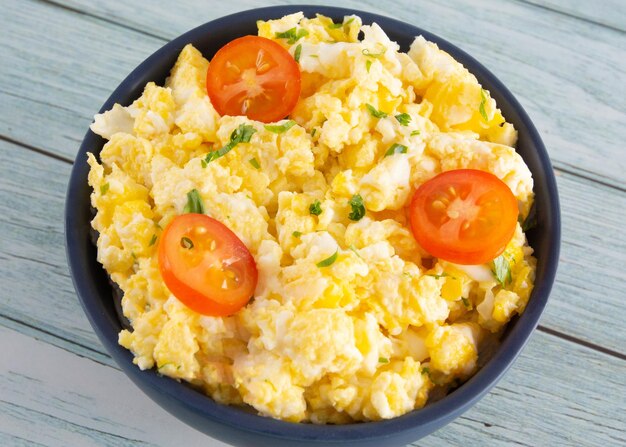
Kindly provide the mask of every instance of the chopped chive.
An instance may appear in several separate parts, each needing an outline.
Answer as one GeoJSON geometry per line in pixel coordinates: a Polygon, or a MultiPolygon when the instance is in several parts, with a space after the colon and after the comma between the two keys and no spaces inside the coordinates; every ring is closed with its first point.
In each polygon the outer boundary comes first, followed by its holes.
{"type": "Polygon", "coordinates": [[[260,169],[260,165],[257,159],[255,158],[251,158],[249,161],[249,162],[254,168],[258,170],[260,169]]]}
{"type": "Polygon", "coordinates": [[[407,146],[395,143],[385,152],[385,157],[400,153],[402,154],[407,153],[408,148],[407,147],[407,146]]]}
{"type": "Polygon", "coordinates": [[[352,243],[348,248],[356,254],[359,258],[363,259],[362,257],[358,252],[356,248],[352,243]]]}
{"type": "Polygon", "coordinates": [[[199,193],[197,189],[193,189],[187,193],[187,197],[188,201],[183,210],[183,213],[191,213],[204,214],[205,212],[204,205],[199,193]]]}
{"type": "Polygon", "coordinates": [[[389,363],[389,359],[388,358],[380,357],[379,356],[378,362],[381,363],[385,364],[389,363]]]}
{"type": "Polygon", "coordinates": [[[372,116],[378,118],[384,118],[388,116],[388,114],[382,111],[378,110],[368,103],[366,106],[367,109],[372,116]]]}
{"type": "Polygon", "coordinates": [[[420,135],[421,131],[420,133],[420,130],[415,130],[411,132],[410,136],[420,135]]]}
{"type": "Polygon", "coordinates": [[[265,125],[264,128],[269,131],[275,133],[280,134],[285,132],[295,125],[296,125],[296,122],[292,120],[289,120],[279,125],[265,125]]]}
{"type": "Polygon", "coordinates": [[[338,249],[334,254],[327,258],[317,263],[316,266],[319,268],[327,267],[333,264],[336,260],[338,256],[338,249]]]}
{"type": "Polygon", "coordinates": [[[155,234],[153,234],[150,240],[149,245],[149,246],[153,246],[156,243],[157,239],[157,235],[155,234]]]}
{"type": "Polygon", "coordinates": [[[294,58],[296,62],[299,62],[301,54],[302,46],[301,44],[298,44],[295,50],[294,54],[294,58]]]}
{"type": "Polygon", "coordinates": [[[302,234],[300,231],[293,231],[292,234],[293,237],[299,238],[302,234]]]}
{"type": "Polygon", "coordinates": [[[374,58],[381,58],[385,53],[387,48],[385,47],[383,47],[382,51],[378,53],[373,53],[368,49],[363,49],[361,53],[367,57],[374,58]]]}
{"type": "Polygon", "coordinates": [[[275,38],[281,38],[288,39],[288,44],[293,44],[303,37],[307,36],[309,34],[307,30],[300,28],[297,32],[295,27],[283,32],[275,33],[275,38]]]}
{"type": "Polygon", "coordinates": [[[372,61],[368,59],[367,61],[366,59],[366,70],[369,74],[371,66],[372,65],[372,61]]]}
{"type": "Polygon", "coordinates": [[[108,191],[110,186],[109,183],[106,183],[100,186],[100,193],[101,195],[105,195],[108,191]]]}
{"type": "Polygon", "coordinates": [[[462,297],[462,302],[466,308],[469,308],[470,306],[469,300],[466,298],[462,297]]]}
{"type": "Polygon", "coordinates": [[[202,166],[204,168],[212,161],[225,155],[233,149],[238,143],[249,143],[252,136],[256,131],[256,130],[253,126],[245,124],[240,124],[238,128],[231,133],[230,140],[225,146],[217,150],[208,153],[203,161],[202,166]]]}
{"type": "Polygon", "coordinates": [[[396,120],[403,126],[407,126],[411,121],[411,117],[409,114],[405,113],[400,113],[402,114],[395,115],[396,120]]]}
{"type": "Polygon", "coordinates": [[[485,105],[487,100],[484,89],[481,89],[481,100],[479,108],[479,111],[481,115],[485,122],[488,122],[489,120],[488,116],[485,109],[485,105]]]}

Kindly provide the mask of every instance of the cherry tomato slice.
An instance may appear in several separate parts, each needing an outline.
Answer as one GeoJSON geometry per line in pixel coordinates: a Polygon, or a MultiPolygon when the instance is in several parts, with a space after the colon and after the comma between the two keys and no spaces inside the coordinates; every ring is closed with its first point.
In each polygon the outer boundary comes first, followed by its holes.
{"type": "Polygon", "coordinates": [[[210,62],[207,74],[207,91],[213,105],[220,115],[244,115],[251,119],[267,123],[277,121],[289,115],[295,107],[299,97],[301,88],[301,76],[299,65],[289,53],[277,43],[269,39],[256,36],[244,36],[228,43],[218,51],[210,62]]]}
{"type": "Polygon", "coordinates": [[[198,313],[215,316],[225,316],[235,313],[250,300],[256,287],[258,275],[254,259],[242,241],[229,229],[218,221],[206,215],[189,213],[175,217],[164,231],[158,248],[159,264],[161,275],[168,289],[185,305],[198,313]]]}
{"type": "Polygon", "coordinates": [[[459,264],[482,264],[490,261],[502,253],[514,234],[518,215],[518,207],[516,199],[508,186],[493,174],[484,171],[469,169],[459,169],[442,173],[427,181],[418,188],[411,201],[409,212],[412,231],[418,243],[428,252],[435,257],[459,264]]]}

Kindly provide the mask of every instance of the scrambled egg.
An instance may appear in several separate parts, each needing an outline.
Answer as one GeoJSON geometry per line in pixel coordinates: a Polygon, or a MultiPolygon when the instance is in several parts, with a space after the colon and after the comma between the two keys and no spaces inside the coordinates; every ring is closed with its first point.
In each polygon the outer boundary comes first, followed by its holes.
{"type": "Polygon", "coordinates": [[[286,420],[334,423],[392,418],[424,406],[433,387],[450,388],[474,374],[482,344],[524,309],[533,286],[535,262],[520,225],[505,252],[511,271],[510,281],[500,282],[489,266],[462,266],[431,258],[414,240],[404,211],[415,188],[440,172],[460,168],[486,169],[504,181],[518,200],[522,219],[528,214],[533,198],[531,173],[515,150],[516,132],[472,74],[434,44],[418,36],[406,54],[375,24],[363,26],[358,16],[346,16],[341,26],[322,16],[309,19],[298,13],[275,20],[258,22],[259,35],[277,41],[293,55],[298,51],[303,83],[302,95],[291,117],[298,124],[279,134],[266,130],[263,124],[240,116],[218,116],[206,93],[205,78],[209,62],[192,45],[185,46],[163,87],[148,82],[141,97],[128,107],[118,105],[96,117],[91,130],[107,139],[99,160],[89,154],[92,205],[98,210],[92,224],[98,232],[98,259],[123,291],[122,309],[134,329],[121,331],[118,343],[131,350],[140,369],[157,368],[161,374],[195,384],[216,400],[228,404],[249,404],[261,414],[286,420]],[[173,217],[184,212],[187,191],[198,189],[208,214],[231,228],[254,255],[260,276],[253,300],[232,317],[205,317],[188,309],[171,294],[160,277],[156,252],[162,230],[173,217]],[[257,129],[249,143],[242,143],[226,155],[203,167],[202,159],[212,148],[226,145],[232,132],[243,122],[257,129]],[[367,215],[356,223],[349,219],[351,197],[358,192],[363,199],[367,215]],[[292,44],[275,36],[293,28],[309,32],[292,44]],[[407,147],[406,153],[383,156],[393,142],[407,147]],[[316,264],[337,252],[336,262],[322,269],[316,264]],[[308,206],[319,200],[322,213],[314,216],[308,206]],[[411,122],[402,126],[396,114],[408,114],[411,122]],[[373,117],[368,104],[382,115],[373,117]]]}

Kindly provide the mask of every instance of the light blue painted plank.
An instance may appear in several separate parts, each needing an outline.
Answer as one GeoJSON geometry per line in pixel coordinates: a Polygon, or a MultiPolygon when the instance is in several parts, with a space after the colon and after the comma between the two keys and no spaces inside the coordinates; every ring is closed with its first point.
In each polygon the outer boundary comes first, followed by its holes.
{"type": "MultiPolygon", "coordinates": [[[[556,166],[596,179],[601,179],[626,187],[626,159],[618,142],[626,140],[626,95],[619,94],[619,85],[613,81],[626,77],[626,38],[624,34],[527,4],[504,2],[453,0],[446,2],[397,0],[382,7],[373,0],[362,2],[347,0],[345,6],[369,10],[400,18],[434,32],[462,47],[484,63],[509,86],[527,109],[541,132],[556,166]]],[[[121,79],[136,65],[163,42],[96,19],[43,4],[10,0],[0,24],[12,36],[10,41],[0,42],[7,57],[0,79],[0,98],[12,113],[0,115],[0,132],[20,141],[72,157],[92,115],[121,79]],[[35,30],[46,27],[51,37],[42,41],[35,30]],[[55,68],[41,72],[40,66],[55,68]]],[[[239,0],[212,4],[210,9],[200,0],[186,2],[173,13],[170,6],[161,0],[146,2],[89,2],[85,0],[67,0],[66,5],[168,39],[201,23],[228,13],[257,6],[258,2],[239,0]]],[[[286,3],[273,0],[266,4],[286,3]]]]}
{"type": "Polygon", "coordinates": [[[622,0],[604,0],[600,1],[578,0],[522,0],[544,8],[548,8],[552,10],[560,12],[594,22],[626,32],[626,3],[622,0]]]}

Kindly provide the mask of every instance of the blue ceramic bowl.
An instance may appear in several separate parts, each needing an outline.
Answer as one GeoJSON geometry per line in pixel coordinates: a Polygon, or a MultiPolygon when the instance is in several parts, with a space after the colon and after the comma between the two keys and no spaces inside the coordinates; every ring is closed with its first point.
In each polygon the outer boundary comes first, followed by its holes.
{"type": "Polygon", "coordinates": [[[197,27],[165,45],[142,63],[123,81],[102,107],[100,112],[110,109],[114,103],[128,105],[141,94],[146,82],[153,81],[162,85],[183,46],[190,42],[209,58],[224,44],[242,35],[256,34],[256,20],[272,19],[301,10],[308,17],[320,12],[338,21],[345,15],[356,13],[367,23],[376,22],[406,51],[416,35],[421,35],[436,43],[471,71],[497,102],[507,120],[515,125],[519,133],[517,148],[532,172],[535,182],[537,227],[528,234],[538,260],[535,288],[524,314],[510,323],[498,350],[491,360],[467,382],[440,401],[392,420],[335,426],[290,423],[259,416],[236,407],[222,405],[189,386],[159,375],[154,370],[142,371],[132,363],[133,355],[116,342],[122,326],[115,309],[112,288],[103,269],[96,259],[96,248],[90,239],[90,188],[87,182],[88,169],[86,152],[99,153],[105,141],[90,131],[85,135],[72,171],[66,202],[66,241],[68,262],[76,290],[86,314],[104,346],[128,376],[152,399],[181,420],[213,437],[238,446],[258,446],[331,445],[371,447],[404,445],[428,434],[450,422],[472,406],[494,386],[512,364],[530,337],[546,304],[556,271],[560,244],[560,212],[555,178],[547,153],[535,127],[522,107],[505,86],[479,62],[458,48],[431,33],[406,23],[374,14],[347,9],[318,6],[277,6],[246,11],[221,18],[197,27]]]}

